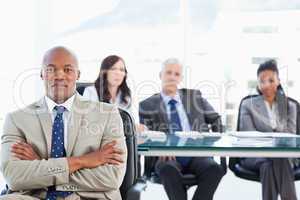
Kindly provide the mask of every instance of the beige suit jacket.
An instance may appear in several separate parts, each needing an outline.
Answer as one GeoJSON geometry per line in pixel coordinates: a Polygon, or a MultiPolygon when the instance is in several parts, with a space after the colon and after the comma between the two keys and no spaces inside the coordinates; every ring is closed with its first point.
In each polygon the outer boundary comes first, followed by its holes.
{"type": "Polygon", "coordinates": [[[124,151],[123,158],[125,162],[121,165],[104,165],[91,169],[82,169],[70,174],[69,173],[67,158],[50,158],[52,127],[51,115],[49,112],[44,98],[37,102],[30,105],[24,109],[16,111],[7,115],[4,125],[1,143],[1,170],[6,181],[11,190],[27,194],[33,192],[43,195],[49,186],[55,185],[57,190],[66,191],[73,191],[78,195],[87,198],[121,200],[119,189],[123,179],[126,169],[126,165],[127,153],[122,121],[117,108],[109,104],[84,100],[80,95],[76,94],[70,115],[70,120],[68,124],[68,145],[66,151],[67,157],[78,156],[97,150],[105,144],[113,140],[118,140],[117,146],[124,151]],[[34,150],[38,153],[42,160],[27,161],[18,159],[13,156],[10,150],[11,145],[19,141],[23,141],[33,146],[34,150]]]}

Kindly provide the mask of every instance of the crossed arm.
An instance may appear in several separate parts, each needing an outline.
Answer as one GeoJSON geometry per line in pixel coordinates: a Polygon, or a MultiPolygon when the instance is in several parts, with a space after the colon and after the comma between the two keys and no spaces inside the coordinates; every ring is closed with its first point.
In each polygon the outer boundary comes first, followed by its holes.
{"type": "MultiPolygon", "coordinates": [[[[78,170],[85,168],[95,168],[99,166],[107,164],[118,165],[124,163],[122,156],[124,152],[120,149],[116,147],[116,141],[112,141],[112,142],[106,144],[100,149],[96,151],[92,152],[89,153],[82,156],[74,157],[68,157],[67,159],[69,167],[69,173],[71,174],[78,170]]],[[[34,151],[33,147],[25,142],[17,142],[12,145],[11,151],[13,154],[13,156],[21,160],[26,160],[30,161],[37,160],[41,160],[41,157],[34,151]]]]}
{"type": "MultiPolygon", "coordinates": [[[[125,141],[122,128],[119,133],[112,133],[113,128],[108,125],[105,129],[101,147],[94,151],[79,156],[60,158],[51,158],[47,159],[40,157],[31,145],[25,142],[25,136],[15,123],[11,116],[8,116],[5,123],[5,130],[2,137],[1,162],[1,170],[10,188],[14,191],[32,189],[38,189],[54,185],[60,190],[77,191],[106,191],[118,189],[125,173],[126,156],[127,156],[125,141]]],[[[121,119],[118,113],[114,112],[108,121],[108,124],[118,122],[122,125],[121,119]]]]}

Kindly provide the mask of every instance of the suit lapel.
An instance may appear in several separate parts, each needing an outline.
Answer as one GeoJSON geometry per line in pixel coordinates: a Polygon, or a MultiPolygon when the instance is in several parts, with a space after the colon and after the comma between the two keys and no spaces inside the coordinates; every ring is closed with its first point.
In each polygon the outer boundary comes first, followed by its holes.
{"type": "Polygon", "coordinates": [[[82,119],[82,118],[84,114],[84,110],[80,107],[82,107],[82,104],[79,96],[76,94],[73,104],[69,121],[68,126],[68,144],[66,153],[68,157],[71,156],[74,146],[76,143],[78,136],[82,119]]]}
{"type": "MultiPolygon", "coordinates": [[[[82,104],[79,96],[76,94],[73,104],[72,109],[70,114],[70,118],[68,124],[68,144],[66,152],[68,158],[71,154],[77,139],[79,132],[81,121],[82,118],[84,114],[84,110],[81,108],[82,104]]],[[[50,113],[44,98],[41,99],[41,100],[36,103],[37,111],[36,109],[37,117],[39,118],[47,146],[48,157],[50,157],[51,153],[52,133],[52,124],[51,113],[50,113]]]]}
{"type": "Polygon", "coordinates": [[[289,117],[288,114],[288,100],[286,96],[280,92],[277,92],[276,98],[277,106],[277,125],[280,125],[277,128],[280,130],[287,130],[287,126],[288,126],[287,122],[289,117]]]}
{"type": "Polygon", "coordinates": [[[193,109],[190,107],[194,104],[191,103],[192,100],[193,102],[193,100],[190,95],[189,93],[184,93],[182,89],[180,90],[179,91],[180,98],[182,102],[182,104],[183,106],[189,122],[189,123],[191,127],[191,122],[193,118],[194,120],[193,113],[193,109]]]}
{"type": "Polygon", "coordinates": [[[52,122],[51,115],[47,106],[44,98],[41,99],[41,100],[36,103],[37,111],[36,109],[37,116],[40,122],[46,142],[47,146],[47,149],[48,157],[50,157],[51,151],[51,147],[52,129],[52,122]]]}
{"type": "MultiPolygon", "coordinates": [[[[159,123],[164,125],[164,124],[168,125],[165,127],[168,127],[166,131],[169,132],[169,122],[167,114],[167,109],[164,102],[163,101],[162,96],[159,94],[158,94],[155,101],[153,102],[157,105],[159,105],[158,114],[159,119],[159,123]]],[[[166,126],[161,126],[164,127],[166,126]]]]}

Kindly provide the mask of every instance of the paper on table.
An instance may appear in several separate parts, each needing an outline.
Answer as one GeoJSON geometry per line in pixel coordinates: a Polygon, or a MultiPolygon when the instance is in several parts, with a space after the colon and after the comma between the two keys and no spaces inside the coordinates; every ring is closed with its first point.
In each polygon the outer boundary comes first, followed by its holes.
{"type": "Polygon", "coordinates": [[[241,131],[239,132],[230,132],[228,133],[229,135],[241,138],[263,138],[284,137],[299,137],[298,135],[291,133],[272,132],[267,132],[249,131],[241,131]]]}
{"type": "Polygon", "coordinates": [[[232,142],[232,145],[236,146],[249,147],[270,147],[274,146],[274,140],[271,138],[235,138],[237,139],[232,142]]]}
{"type": "Polygon", "coordinates": [[[205,132],[201,133],[202,136],[207,137],[220,137],[223,135],[221,133],[217,132],[205,132]]]}
{"type": "Polygon", "coordinates": [[[156,131],[144,131],[140,133],[140,137],[153,140],[154,141],[165,141],[167,137],[165,133],[164,132],[156,131]]]}
{"type": "Polygon", "coordinates": [[[194,131],[177,131],[176,130],[175,135],[181,138],[189,138],[196,139],[203,138],[202,134],[200,132],[194,131]]]}
{"type": "Polygon", "coordinates": [[[293,133],[289,133],[279,132],[267,132],[262,134],[266,134],[270,136],[271,137],[298,137],[300,136],[293,133]]]}

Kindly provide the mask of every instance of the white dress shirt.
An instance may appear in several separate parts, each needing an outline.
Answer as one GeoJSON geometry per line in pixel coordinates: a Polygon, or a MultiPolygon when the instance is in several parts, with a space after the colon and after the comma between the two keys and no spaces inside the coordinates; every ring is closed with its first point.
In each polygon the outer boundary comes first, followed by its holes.
{"type": "Polygon", "coordinates": [[[264,101],[265,103],[269,118],[270,122],[270,124],[273,130],[275,130],[277,127],[277,119],[278,113],[277,104],[278,103],[274,102],[271,107],[270,104],[266,101],[264,101]]]}
{"type": "MultiPolygon", "coordinates": [[[[89,100],[98,102],[99,100],[99,98],[96,89],[94,85],[93,85],[85,88],[83,95],[84,98],[89,100]]],[[[131,107],[130,106],[130,98],[127,104],[121,101],[121,92],[118,92],[116,98],[116,100],[114,102],[111,100],[108,102],[115,105],[129,112],[130,112],[131,107]]]]}
{"type": "Polygon", "coordinates": [[[64,143],[65,149],[67,149],[68,139],[67,141],[68,135],[68,125],[70,118],[73,102],[74,102],[75,94],[68,99],[62,104],[58,104],[53,101],[53,100],[46,96],[45,95],[45,100],[49,110],[49,113],[51,113],[52,125],[54,122],[54,120],[56,116],[57,112],[54,108],[56,106],[63,106],[67,109],[63,112],[64,132],[64,143]]]}
{"type": "MultiPolygon", "coordinates": [[[[113,104],[126,111],[130,114],[134,121],[138,123],[138,119],[139,119],[138,115],[138,111],[134,108],[133,109],[132,103],[133,103],[131,98],[128,98],[128,102],[126,105],[125,103],[121,101],[121,92],[118,92],[117,96],[115,101],[110,100],[109,103],[113,104]]],[[[86,87],[82,96],[87,100],[99,102],[99,99],[95,86],[93,85],[91,86],[86,87]]]]}

